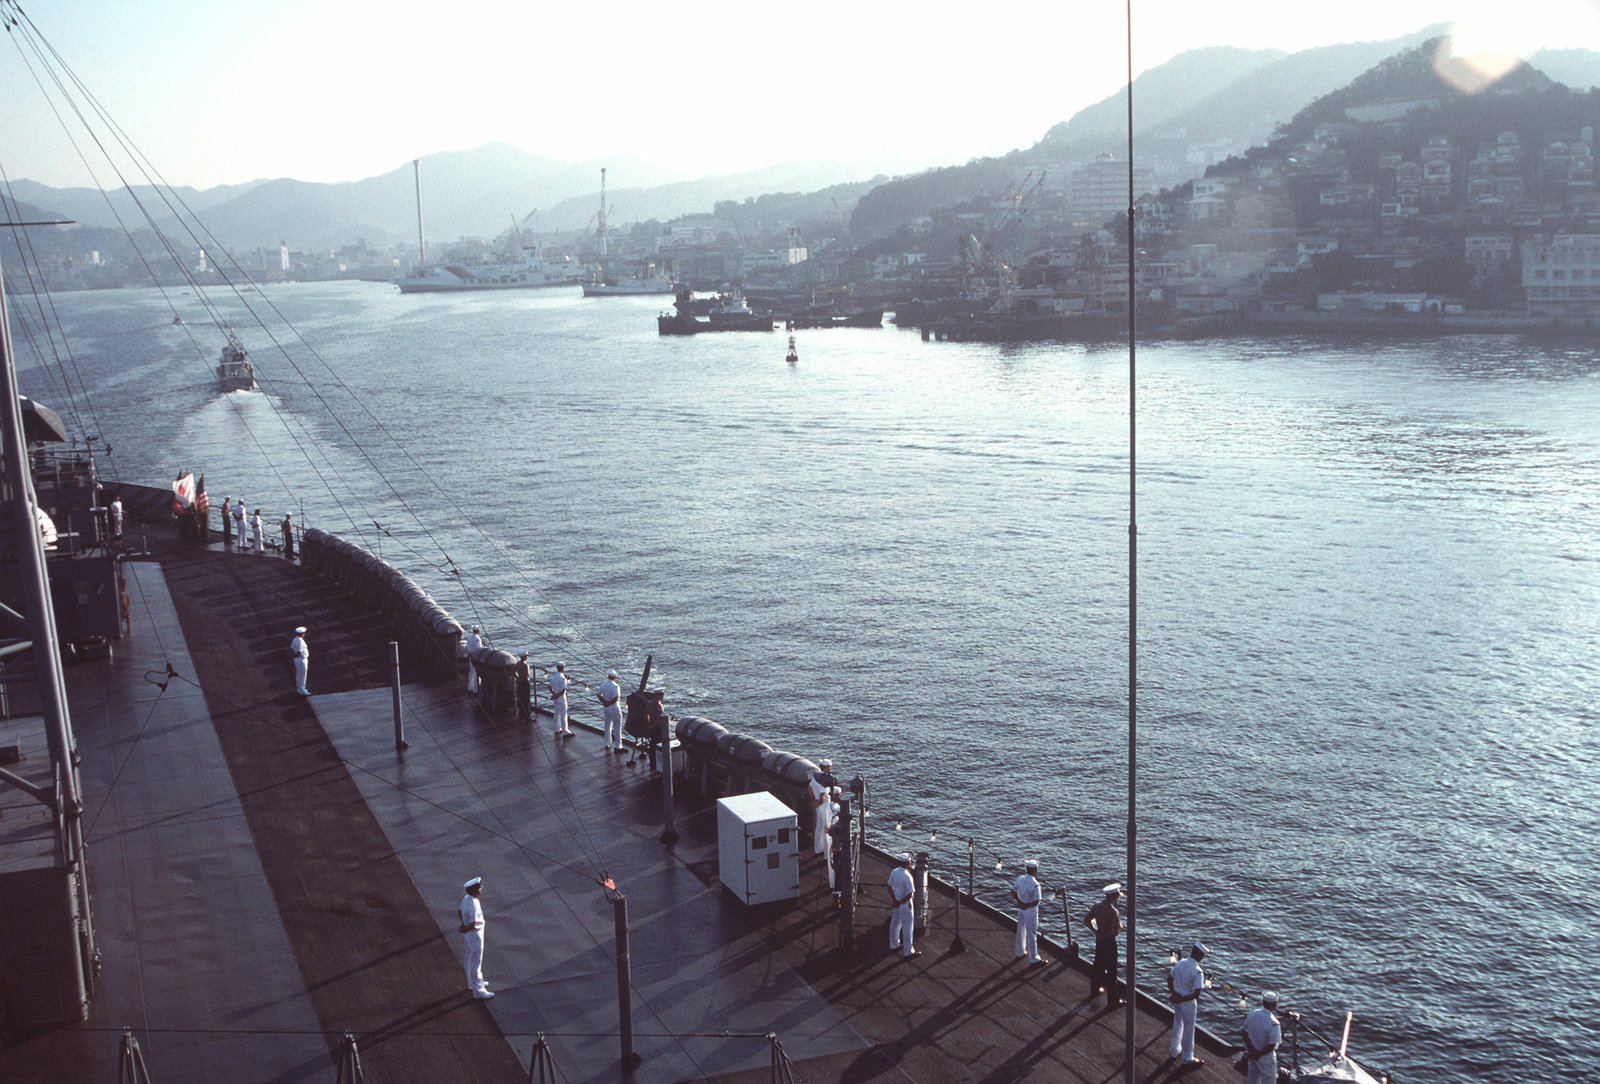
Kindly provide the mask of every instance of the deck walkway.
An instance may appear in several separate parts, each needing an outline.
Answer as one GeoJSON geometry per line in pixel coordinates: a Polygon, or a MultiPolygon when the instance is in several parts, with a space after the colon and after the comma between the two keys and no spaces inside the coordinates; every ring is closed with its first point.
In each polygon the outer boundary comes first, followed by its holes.
{"type": "MultiPolygon", "coordinates": [[[[1011,962],[1011,923],[980,908],[964,912],[965,953],[951,955],[947,898],[911,962],[886,953],[883,862],[869,859],[854,952],[843,951],[819,859],[806,858],[799,902],[747,910],[717,883],[714,806],[684,792],[675,846],[660,844],[660,777],[605,753],[593,732],[556,742],[545,720],[532,728],[488,719],[458,686],[406,685],[404,699],[409,750],[395,753],[383,661],[387,637],[372,616],[290,562],[209,551],[138,568],[133,639],[119,643],[115,660],[69,671],[92,817],[91,866],[106,970],[89,1025],[59,1030],[0,1053],[0,1079],[115,1080],[116,1028],[133,1025],[157,1080],[330,1081],[342,1030],[355,1030],[371,1081],[524,1081],[535,1038],[542,1032],[564,1079],[621,1080],[613,908],[598,881],[610,874],[629,901],[634,1047],[643,1059],[629,1080],[768,1081],[774,1032],[803,1081],[1120,1081],[1123,1015],[1084,1000],[1087,967],[1062,958],[1035,970],[1011,962]],[[486,975],[498,998],[476,1003],[466,993],[453,912],[463,879],[485,877],[486,975]],[[286,642],[295,623],[310,625],[312,698],[294,696],[286,642]],[[143,676],[170,661],[185,678],[158,698],[143,676]]],[[[1233,1081],[1224,1055],[1183,1074],[1166,1063],[1165,1016],[1140,1009],[1138,1080],[1233,1081]]]]}

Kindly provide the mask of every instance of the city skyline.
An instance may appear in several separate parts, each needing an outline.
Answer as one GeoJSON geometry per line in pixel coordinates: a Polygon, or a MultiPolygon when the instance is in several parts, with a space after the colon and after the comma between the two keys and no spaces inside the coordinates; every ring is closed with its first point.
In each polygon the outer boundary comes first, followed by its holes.
{"type": "MultiPolygon", "coordinates": [[[[741,9],[737,19],[662,20],[659,7],[612,4],[598,22],[570,9],[542,11],[486,0],[467,0],[441,19],[436,8],[351,2],[326,6],[295,0],[267,5],[170,0],[129,8],[66,0],[28,13],[33,25],[169,183],[203,188],[274,177],[326,182],[350,181],[387,172],[416,157],[502,142],[550,159],[577,162],[630,154],[690,177],[739,172],[785,161],[850,161],[877,170],[908,171],[1031,146],[1053,125],[1122,88],[1127,78],[1126,4],[1021,6],[978,20],[955,7],[809,5],[802,20],[777,9],[741,9]]],[[[1133,5],[1133,70],[1146,71],[1189,49],[1213,45],[1293,51],[1325,44],[1396,37],[1438,24],[1451,24],[1461,50],[1525,54],[1541,47],[1600,48],[1600,9],[1594,0],[1541,0],[1509,12],[1502,5],[1431,0],[1403,8],[1362,0],[1341,5],[1337,22],[1316,11],[1296,17],[1257,1],[1206,9],[1167,1],[1133,5]]],[[[0,85],[12,105],[0,157],[7,176],[63,187],[121,182],[84,168],[34,82],[39,63],[13,31],[0,85]]]]}

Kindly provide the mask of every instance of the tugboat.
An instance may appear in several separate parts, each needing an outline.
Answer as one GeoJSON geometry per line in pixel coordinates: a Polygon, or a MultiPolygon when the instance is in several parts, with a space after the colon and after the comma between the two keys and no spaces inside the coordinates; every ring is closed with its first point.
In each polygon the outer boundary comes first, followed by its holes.
{"type": "Polygon", "coordinates": [[[252,363],[247,352],[231,327],[227,332],[227,342],[222,349],[217,374],[219,389],[225,392],[240,390],[256,390],[257,386],[252,363]]]}
{"type": "Polygon", "coordinates": [[[663,336],[672,335],[690,335],[708,332],[743,331],[773,331],[774,321],[770,314],[762,315],[752,311],[742,295],[735,291],[719,294],[714,305],[703,319],[695,314],[696,300],[687,288],[679,288],[675,301],[675,313],[658,315],[658,333],[663,336]]]}
{"type": "Polygon", "coordinates": [[[785,360],[789,363],[793,364],[798,362],[798,355],[796,345],[796,337],[791,333],[788,338],[788,349],[785,360]]]}

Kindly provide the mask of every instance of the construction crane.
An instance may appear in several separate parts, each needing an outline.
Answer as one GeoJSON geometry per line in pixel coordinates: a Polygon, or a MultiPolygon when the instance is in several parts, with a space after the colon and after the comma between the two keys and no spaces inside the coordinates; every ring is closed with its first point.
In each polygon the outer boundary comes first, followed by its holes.
{"type": "Polygon", "coordinates": [[[1028,202],[1049,174],[1041,170],[1036,179],[1031,169],[1007,197],[1004,205],[986,229],[982,238],[969,234],[963,238],[962,257],[964,276],[967,280],[964,291],[970,299],[979,300],[993,292],[1000,293],[1002,302],[1011,285],[1011,266],[995,252],[995,241],[998,236],[1022,217],[1028,202]],[[996,274],[995,290],[988,290],[985,279],[988,274],[996,274]]]}

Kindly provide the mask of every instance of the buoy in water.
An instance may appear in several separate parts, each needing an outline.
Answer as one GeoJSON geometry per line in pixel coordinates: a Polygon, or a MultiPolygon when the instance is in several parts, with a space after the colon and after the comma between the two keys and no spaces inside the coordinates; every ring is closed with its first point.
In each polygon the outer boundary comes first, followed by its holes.
{"type": "Polygon", "coordinates": [[[798,363],[798,357],[795,335],[791,334],[788,339],[788,349],[785,360],[789,363],[798,363]]]}

